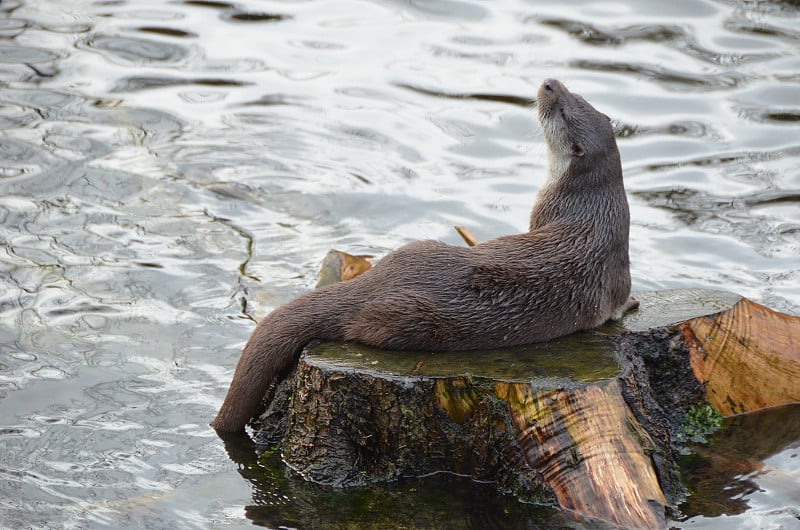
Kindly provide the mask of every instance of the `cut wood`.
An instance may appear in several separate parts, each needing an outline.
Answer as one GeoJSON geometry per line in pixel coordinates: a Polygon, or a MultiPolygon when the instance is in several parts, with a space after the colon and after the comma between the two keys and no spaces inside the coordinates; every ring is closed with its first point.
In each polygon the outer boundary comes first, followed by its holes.
{"type": "Polygon", "coordinates": [[[323,260],[320,270],[316,287],[317,288],[330,284],[351,279],[361,274],[373,266],[366,258],[369,256],[356,256],[337,250],[330,250],[323,260]]]}
{"type": "Polygon", "coordinates": [[[495,482],[500,490],[511,492],[524,501],[551,502],[584,518],[598,519],[629,528],[659,528],[665,526],[667,510],[681,500],[684,489],[678,478],[676,458],[689,407],[709,405],[724,415],[800,401],[800,317],[781,314],[730,293],[698,290],[635,293],[641,304],[638,310],[603,328],[528,347],[487,351],[440,353],[380,351],[353,344],[319,343],[307,347],[294,372],[272,390],[268,411],[260,419],[257,435],[259,442],[280,445],[284,462],[308,480],[342,487],[438,472],[453,472],[495,482]]]}
{"type": "Polygon", "coordinates": [[[704,384],[708,401],[718,411],[727,416],[784,404],[800,402],[800,317],[778,313],[747,299],[743,299],[730,310],[722,313],[692,319],[681,326],[691,350],[690,360],[695,377],[704,384]]]}

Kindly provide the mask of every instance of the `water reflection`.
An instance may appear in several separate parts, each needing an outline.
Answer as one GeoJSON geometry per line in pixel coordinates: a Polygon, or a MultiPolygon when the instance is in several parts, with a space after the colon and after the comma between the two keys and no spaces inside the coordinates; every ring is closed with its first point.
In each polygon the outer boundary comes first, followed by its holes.
{"type": "Polygon", "coordinates": [[[286,15],[258,12],[251,12],[236,10],[232,10],[224,14],[223,19],[229,20],[233,22],[255,23],[262,22],[277,22],[293,18],[286,15]]]}
{"type": "Polygon", "coordinates": [[[136,29],[141,32],[171,37],[188,38],[192,38],[197,37],[197,34],[179,29],[153,26],[141,26],[136,29]]]}
{"type": "MultiPolygon", "coordinates": [[[[451,225],[466,225],[481,240],[524,229],[534,193],[545,179],[546,155],[532,105],[536,86],[544,77],[559,77],[610,116],[616,125],[632,210],[632,270],[635,289],[714,287],[735,291],[783,311],[800,313],[800,170],[797,6],[792,2],[645,1],[628,4],[446,1],[358,0],[273,3],[259,1],[73,2],[65,6],[15,0],[0,2],[0,318],[0,496],[0,517],[7,526],[240,526],[251,518],[264,524],[313,524],[321,508],[341,514],[330,524],[369,523],[346,507],[378,501],[363,492],[325,492],[285,478],[271,482],[257,474],[283,471],[255,462],[251,445],[234,461],[259,472],[243,481],[208,425],[222,398],[243,343],[260,315],[313,286],[320,261],[331,247],[379,256],[411,240],[433,238],[461,244],[451,225]],[[287,507],[288,516],[271,511],[269,499],[287,507]]],[[[451,519],[467,527],[534,526],[554,521],[485,490],[444,480],[451,509],[421,495],[430,486],[414,482],[376,491],[384,512],[435,526],[451,519]]],[[[758,507],[767,526],[776,520],[758,507]]]]}
{"type": "Polygon", "coordinates": [[[120,80],[112,90],[114,92],[133,92],[143,90],[174,87],[179,86],[190,86],[194,85],[198,86],[215,87],[236,87],[248,85],[249,83],[233,80],[221,78],[199,78],[193,79],[173,78],[162,76],[145,77],[139,76],[137,77],[131,77],[120,80]]]}
{"type": "Polygon", "coordinates": [[[257,525],[272,528],[320,528],[335,529],[352,527],[382,529],[395,527],[399,524],[414,528],[484,529],[534,529],[579,528],[581,523],[568,520],[549,507],[520,504],[513,497],[496,495],[491,484],[477,484],[466,478],[448,474],[439,474],[419,479],[403,479],[394,484],[380,484],[365,488],[352,488],[345,490],[312,484],[286,471],[280,461],[279,455],[263,448],[258,449],[246,435],[224,435],[225,449],[243,478],[253,485],[253,500],[244,509],[245,516],[257,525]]]}
{"type": "Polygon", "coordinates": [[[708,445],[694,448],[696,453],[686,458],[682,466],[682,472],[692,492],[680,508],[688,519],[686,523],[687,528],[711,528],[718,523],[713,519],[725,516],[725,528],[751,528],[762,517],[764,509],[773,510],[774,517],[790,521],[798,515],[797,508],[800,504],[800,493],[797,488],[800,472],[800,406],[790,406],[732,418],[725,421],[723,429],[712,436],[708,445]]]}
{"type": "Polygon", "coordinates": [[[169,64],[178,62],[186,58],[189,51],[184,47],[159,41],[155,41],[106,35],[95,35],[84,43],[88,48],[104,54],[112,60],[117,59],[137,64],[143,64],[154,62],[169,64]]]}
{"type": "Polygon", "coordinates": [[[396,86],[422,94],[435,97],[455,99],[457,100],[466,99],[471,99],[481,101],[495,101],[530,108],[535,104],[535,99],[530,97],[521,97],[509,94],[470,93],[449,93],[406,84],[399,84],[396,86]]]}

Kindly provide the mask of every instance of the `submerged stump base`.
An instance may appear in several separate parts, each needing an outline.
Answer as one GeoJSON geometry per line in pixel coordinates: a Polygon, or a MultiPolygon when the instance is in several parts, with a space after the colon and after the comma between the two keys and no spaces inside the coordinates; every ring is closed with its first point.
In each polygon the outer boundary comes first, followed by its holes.
{"type": "MultiPolygon", "coordinates": [[[[729,395],[714,381],[713,372],[726,382],[730,371],[714,368],[713,359],[731,357],[729,345],[720,356],[709,351],[717,333],[730,333],[735,326],[713,324],[729,322],[735,311],[753,315],[756,304],[727,293],[692,290],[637,294],[642,307],[621,322],[590,333],[581,333],[543,344],[500,350],[445,353],[392,352],[339,343],[312,344],[307,348],[294,372],[275,388],[269,408],[259,422],[257,438],[262,443],[281,445],[284,462],[307,480],[345,487],[445,471],[496,482],[498,488],[527,501],[553,503],[582,517],[595,518],[628,528],[663,528],[667,510],[684,493],[676,472],[676,441],[689,406],[710,403],[724,414],[733,399],[736,412],[757,409],[763,398],[748,405],[741,396],[720,400],[717,395],[729,395]],[[697,339],[697,329],[710,335],[697,339]]],[[[778,344],[797,339],[800,319],[767,310],[766,319],[782,318],[787,327],[777,335],[791,337],[778,344]]],[[[781,354],[781,366],[796,377],[800,364],[800,353],[781,354]]],[[[769,396],[769,405],[792,401],[792,396],[769,396]]],[[[799,388],[793,380],[784,385],[791,394],[799,388]]],[[[743,345],[727,335],[721,343],[743,345]]],[[[749,315],[747,331],[758,327],[749,315]]],[[[750,345],[764,344],[750,337],[750,345]]]]}

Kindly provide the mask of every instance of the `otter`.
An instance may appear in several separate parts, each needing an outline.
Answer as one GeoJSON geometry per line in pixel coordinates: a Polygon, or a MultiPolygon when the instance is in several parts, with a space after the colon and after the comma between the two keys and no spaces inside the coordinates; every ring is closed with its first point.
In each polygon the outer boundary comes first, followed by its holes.
{"type": "Polygon", "coordinates": [[[241,431],[252,418],[262,412],[264,395],[272,382],[286,374],[310,340],[350,341],[383,349],[440,351],[473,350],[544,342],[576,331],[594,328],[639,305],[630,295],[629,249],[629,209],[623,183],[620,158],[610,119],[555,79],[543,81],[537,93],[538,113],[548,149],[549,174],[533,205],[528,232],[494,239],[467,249],[429,240],[411,243],[385,256],[371,269],[354,279],[313,290],[274,310],[257,325],[243,351],[224,402],[211,426],[219,432],[241,431]]]}

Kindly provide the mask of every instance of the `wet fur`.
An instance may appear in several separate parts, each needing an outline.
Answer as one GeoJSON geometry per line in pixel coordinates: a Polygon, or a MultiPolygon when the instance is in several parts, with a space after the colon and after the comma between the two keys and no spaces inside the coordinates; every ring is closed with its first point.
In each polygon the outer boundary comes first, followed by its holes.
{"type": "Polygon", "coordinates": [[[619,155],[609,119],[557,81],[546,80],[538,92],[539,114],[549,151],[549,175],[534,204],[528,233],[497,238],[471,248],[457,247],[434,241],[420,241],[403,247],[383,258],[374,268],[351,280],[312,291],[275,310],[259,323],[245,347],[224,402],[212,426],[220,432],[239,431],[263,409],[262,399],[269,385],[291,367],[306,344],[313,339],[352,341],[380,348],[407,350],[465,350],[517,345],[548,340],[583,329],[599,326],[610,318],[619,318],[633,303],[629,302],[630,284],[628,249],[629,211],[623,185],[619,155]]]}

